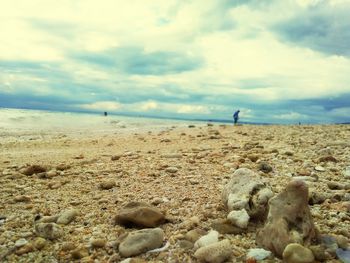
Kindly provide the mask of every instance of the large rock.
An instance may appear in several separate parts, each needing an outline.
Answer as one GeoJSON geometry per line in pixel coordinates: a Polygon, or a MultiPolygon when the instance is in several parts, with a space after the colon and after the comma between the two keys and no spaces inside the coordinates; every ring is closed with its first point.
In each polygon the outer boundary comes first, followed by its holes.
{"type": "Polygon", "coordinates": [[[267,221],[264,227],[257,234],[257,243],[264,248],[273,252],[276,256],[281,257],[286,246],[291,243],[300,243],[308,245],[316,236],[316,232],[309,208],[308,203],[308,188],[305,182],[296,180],[291,182],[287,185],[286,189],[275,197],[270,199],[269,204],[269,211],[267,221]]]}
{"type": "Polygon", "coordinates": [[[165,217],[163,213],[157,208],[149,205],[150,204],[139,202],[129,202],[123,209],[119,211],[115,218],[115,223],[126,226],[130,226],[134,225],[144,227],[155,227],[161,225],[165,221],[165,217]]]}
{"type": "Polygon", "coordinates": [[[152,229],[144,229],[132,232],[121,242],[119,246],[119,250],[120,254],[124,257],[129,257],[138,255],[147,251],[155,249],[161,247],[164,237],[164,233],[162,229],[158,228],[152,229]]]}
{"type": "Polygon", "coordinates": [[[245,209],[251,218],[264,218],[267,208],[268,201],[273,195],[273,193],[264,180],[260,175],[246,168],[240,168],[235,171],[231,177],[227,185],[225,185],[222,194],[222,198],[224,203],[228,208],[229,211],[245,209]]]}

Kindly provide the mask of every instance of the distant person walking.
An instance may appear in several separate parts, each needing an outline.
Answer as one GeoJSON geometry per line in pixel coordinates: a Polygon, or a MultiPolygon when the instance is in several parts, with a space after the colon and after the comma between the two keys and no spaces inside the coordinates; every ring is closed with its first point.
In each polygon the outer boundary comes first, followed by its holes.
{"type": "Polygon", "coordinates": [[[237,124],[239,117],[240,110],[238,110],[233,114],[234,124],[237,124]]]}

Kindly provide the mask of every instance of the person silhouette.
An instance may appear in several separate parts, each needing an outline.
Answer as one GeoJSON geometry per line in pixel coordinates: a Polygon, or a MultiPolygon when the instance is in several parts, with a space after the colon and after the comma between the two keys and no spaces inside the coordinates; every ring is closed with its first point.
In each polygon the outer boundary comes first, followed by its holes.
{"type": "Polygon", "coordinates": [[[239,117],[240,110],[238,110],[233,114],[234,124],[237,124],[239,117]]]}

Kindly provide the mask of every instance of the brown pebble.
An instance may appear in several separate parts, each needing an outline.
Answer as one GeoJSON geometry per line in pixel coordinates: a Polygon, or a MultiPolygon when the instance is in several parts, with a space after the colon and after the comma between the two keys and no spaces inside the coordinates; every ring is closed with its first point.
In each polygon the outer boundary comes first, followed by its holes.
{"type": "Polygon", "coordinates": [[[16,250],[15,254],[20,255],[22,255],[33,251],[34,249],[33,245],[30,243],[29,243],[25,244],[25,245],[21,247],[16,250]]]}

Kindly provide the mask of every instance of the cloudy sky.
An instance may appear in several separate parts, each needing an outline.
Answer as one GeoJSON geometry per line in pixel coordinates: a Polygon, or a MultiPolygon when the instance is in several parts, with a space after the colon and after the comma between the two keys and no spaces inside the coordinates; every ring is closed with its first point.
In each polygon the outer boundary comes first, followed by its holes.
{"type": "Polygon", "coordinates": [[[350,122],[350,0],[186,0],[59,0],[2,0],[0,12],[0,107],[46,109],[68,111],[84,111],[125,113],[130,114],[212,119],[230,119],[234,110],[241,109],[241,120],[282,123],[309,122],[350,122]]]}

